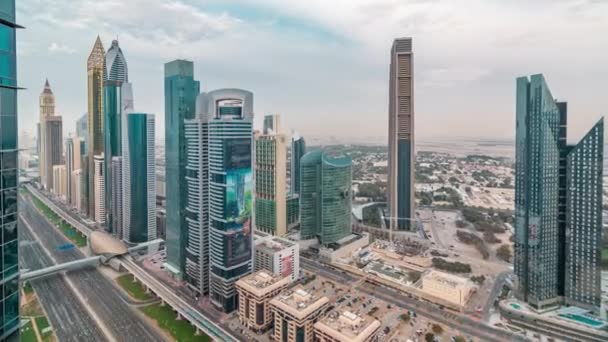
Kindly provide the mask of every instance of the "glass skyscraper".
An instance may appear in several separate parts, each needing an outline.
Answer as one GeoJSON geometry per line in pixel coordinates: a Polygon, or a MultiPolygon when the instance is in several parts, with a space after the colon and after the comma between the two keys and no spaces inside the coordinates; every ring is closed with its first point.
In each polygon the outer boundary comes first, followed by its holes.
{"type": "Polygon", "coordinates": [[[196,100],[200,90],[200,83],[193,78],[194,67],[192,62],[183,60],[176,60],[165,64],[165,80],[164,84],[165,98],[165,166],[167,219],[166,228],[167,269],[180,279],[185,271],[185,253],[187,234],[185,218],[186,198],[185,186],[186,182],[186,148],[184,128],[185,120],[195,118],[196,100]]]}
{"type": "Polygon", "coordinates": [[[295,194],[300,194],[300,161],[302,157],[306,152],[306,146],[304,138],[298,134],[294,133],[292,138],[291,147],[291,157],[290,180],[290,193],[295,194]]]}
{"type": "Polygon", "coordinates": [[[123,217],[124,221],[123,226],[124,233],[123,238],[126,242],[139,243],[156,239],[156,184],[155,161],[155,122],[154,115],[141,113],[131,113],[126,115],[126,127],[128,138],[128,145],[123,148],[125,153],[122,157],[123,163],[123,186],[124,190],[123,199],[124,212],[123,217]]]}
{"type": "Polygon", "coordinates": [[[2,176],[2,182],[0,182],[0,205],[1,213],[0,222],[1,230],[0,251],[2,258],[0,265],[0,333],[0,340],[17,339],[19,324],[19,282],[17,212],[17,187],[18,183],[17,172],[18,145],[17,140],[17,72],[16,41],[15,28],[22,28],[16,24],[14,0],[5,0],[0,2],[0,163],[0,169],[2,176]]]}
{"type": "Polygon", "coordinates": [[[104,94],[103,98],[104,102],[103,106],[104,114],[103,129],[104,165],[106,169],[104,173],[106,213],[106,227],[107,231],[115,235],[122,230],[122,223],[119,216],[115,211],[116,192],[121,193],[122,189],[113,190],[113,185],[120,183],[113,181],[112,162],[113,158],[122,155],[122,136],[123,110],[122,85],[128,82],[128,70],[126,60],[117,40],[113,40],[111,46],[105,55],[105,62],[103,67],[104,81],[104,94]]]}
{"type": "Polygon", "coordinates": [[[514,271],[517,276],[516,296],[537,310],[544,311],[565,302],[594,309],[599,307],[599,256],[601,228],[603,139],[603,121],[599,122],[576,146],[566,146],[567,120],[567,104],[555,101],[542,74],[517,78],[516,131],[515,235],[514,271]]]}
{"type": "MultiPolygon", "coordinates": [[[[252,271],[252,209],[253,203],[252,163],[253,133],[252,127],[253,115],[253,93],[238,89],[220,89],[199,96],[197,103],[197,113],[202,123],[201,128],[207,135],[198,156],[194,155],[188,157],[202,158],[206,155],[208,161],[200,166],[208,176],[203,179],[203,188],[208,195],[201,210],[209,215],[199,215],[200,218],[208,217],[209,268],[209,295],[211,302],[225,312],[230,312],[236,309],[238,300],[235,283],[238,279],[252,271]]],[[[189,197],[195,193],[188,192],[189,197]]],[[[188,233],[194,237],[195,232],[188,233]]]]}
{"type": "Polygon", "coordinates": [[[350,157],[331,158],[321,151],[317,150],[308,153],[301,158],[301,187],[300,191],[301,239],[307,239],[318,238],[321,244],[328,245],[336,242],[352,233],[351,221],[352,199],[351,187],[352,179],[352,162],[350,157]]]}
{"type": "Polygon", "coordinates": [[[599,313],[601,304],[601,271],[600,267],[602,232],[602,207],[604,126],[603,117],[583,138],[579,143],[571,147],[567,156],[567,201],[565,255],[565,296],[566,304],[584,307],[599,313]]]}
{"type": "Polygon", "coordinates": [[[391,49],[391,56],[389,80],[389,118],[388,135],[389,139],[388,168],[388,203],[390,215],[390,229],[411,230],[416,226],[412,221],[414,217],[414,196],[415,190],[414,181],[415,147],[413,80],[414,66],[412,44],[412,38],[395,39],[391,49]]]}

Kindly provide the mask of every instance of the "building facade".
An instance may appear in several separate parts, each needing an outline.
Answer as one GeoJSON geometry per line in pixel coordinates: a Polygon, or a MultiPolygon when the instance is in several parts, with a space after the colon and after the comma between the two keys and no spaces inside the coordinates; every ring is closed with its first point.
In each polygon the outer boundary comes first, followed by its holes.
{"type": "Polygon", "coordinates": [[[44,157],[44,164],[42,164],[40,168],[45,168],[44,177],[41,178],[43,186],[48,190],[51,190],[53,186],[53,166],[63,164],[63,139],[62,116],[50,116],[45,118],[44,123],[42,126],[44,131],[43,138],[44,136],[44,141],[41,147],[43,149],[42,154],[44,157]]]}
{"type": "Polygon", "coordinates": [[[239,279],[236,283],[236,288],[239,295],[239,301],[238,314],[240,322],[254,332],[263,332],[271,328],[274,320],[274,316],[269,304],[270,300],[277,295],[291,283],[290,277],[283,277],[269,274],[267,271],[259,271],[239,279]]]}
{"type": "Polygon", "coordinates": [[[274,322],[273,339],[276,341],[297,342],[304,341],[312,341],[314,336],[314,325],[318,320],[322,318],[329,306],[329,299],[321,294],[322,289],[318,289],[297,285],[295,288],[285,290],[278,295],[269,302],[274,315],[274,322]]]}
{"type": "MultiPolygon", "coordinates": [[[[112,234],[121,237],[120,232],[121,230],[122,220],[115,216],[123,216],[115,211],[116,205],[112,202],[114,198],[120,197],[114,192],[121,193],[123,189],[116,189],[116,192],[113,187],[115,183],[113,179],[112,164],[113,158],[122,155],[122,148],[123,134],[122,130],[123,118],[123,112],[122,85],[128,81],[128,70],[126,60],[117,40],[113,40],[111,46],[105,54],[104,73],[104,80],[103,109],[104,113],[103,130],[104,164],[106,168],[104,173],[105,177],[105,203],[107,204],[106,213],[106,230],[112,234]]],[[[122,178],[122,174],[117,176],[122,178]]]]}
{"type": "Polygon", "coordinates": [[[601,286],[602,212],[604,126],[603,117],[585,136],[581,141],[571,148],[567,156],[567,201],[565,255],[565,300],[566,304],[593,310],[596,314],[600,313],[602,291],[601,286]]]}
{"type": "Polygon", "coordinates": [[[255,164],[254,168],[255,190],[255,223],[255,229],[274,235],[283,236],[287,233],[287,206],[286,175],[287,153],[287,136],[281,133],[278,115],[269,115],[264,118],[264,133],[255,137],[255,164]]]}
{"type": "Polygon", "coordinates": [[[414,230],[414,195],[415,191],[414,182],[415,146],[413,80],[413,54],[411,38],[401,38],[394,41],[391,50],[391,56],[389,82],[389,124],[388,135],[389,139],[388,168],[388,201],[390,216],[390,228],[400,230],[414,230]]]}
{"type": "Polygon", "coordinates": [[[123,212],[129,212],[127,208],[125,208],[123,202],[124,198],[123,173],[123,156],[114,156],[111,161],[111,167],[108,171],[112,173],[111,178],[106,177],[106,181],[111,179],[112,183],[112,195],[106,207],[114,213],[110,216],[106,214],[106,219],[111,218],[113,222],[107,226],[112,226],[112,234],[120,239],[124,239],[123,220],[123,212]]]}
{"type": "Polygon", "coordinates": [[[100,38],[98,36],[87,61],[88,91],[88,137],[86,150],[88,164],[86,178],[87,176],[86,185],[84,189],[84,199],[87,203],[87,213],[90,217],[94,218],[96,214],[96,207],[100,207],[95,203],[99,196],[95,191],[95,156],[103,154],[104,150],[103,143],[103,128],[104,124],[103,97],[104,70],[105,58],[105,51],[100,38]]]}
{"type": "Polygon", "coordinates": [[[287,200],[287,228],[290,229],[299,226],[300,222],[299,201],[299,194],[289,194],[287,200]]]}
{"type": "Polygon", "coordinates": [[[137,113],[129,113],[127,117],[128,146],[124,146],[127,153],[123,153],[123,205],[125,209],[123,213],[123,240],[132,243],[140,243],[156,239],[156,185],[155,162],[155,119],[153,114],[137,113]]]}
{"type": "Polygon", "coordinates": [[[80,213],[83,210],[82,205],[82,199],[81,197],[82,193],[83,171],[82,169],[78,169],[73,171],[71,179],[72,181],[72,198],[73,202],[72,204],[80,213]]]}
{"type": "Polygon", "coordinates": [[[0,184],[0,190],[2,197],[0,204],[3,216],[0,226],[3,235],[0,244],[0,252],[3,256],[3,266],[0,272],[0,285],[3,290],[0,296],[0,314],[3,318],[0,322],[0,340],[18,339],[19,329],[19,298],[18,231],[17,218],[18,214],[17,195],[18,176],[17,171],[18,150],[17,103],[17,71],[16,40],[15,29],[22,27],[16,24],[14,0],[0,1],[0,28],[4,34],[0,37],[0,71],[0,103],[0,125],[1,129],[0,140],[0,168],[3,180],[0,184]]]}
{"type": "Polygon", "coordinates": [[[65,170],[66,180],[66,185],[65,200],[68,205],[72,203],[72,183],[71,179],[74,168],[74,157],[75,151],[74,138],[68,137],[66,141],[65,158],[65,164],[66,172],[65,170]]]}
{"type": "Polygon", "coordinates": [[[81,152],[83,155],[86,154],[86,148],[87,143],[88,139],[88,113],[84,113],[76,122],[76,136],[81,139],[84,143],[85,144],[85,148],[81,152]]]}
{"type": "Polygon", "coordinates": [[[290,193],[295,194],[300,194],[300,161],[302,157],[306,152],[306,144],[304,138],[298,134],[294,132],[292,137],[291,148],[290,175],[290,193]]]}
{"type": "Polygon", "coordinates": [[[46,156],[45,150],[45,123],[47,118],[50,117],[55,116],[55,98],[47,78],[42,92],[39,97],[39,116],[38,137],[39,141],[38,144],[39,166],[40,164],[39,172],[41,180],[41,184],[45,187],[47,180],[46,173],[48,172],[45,160],[46,156]]]}
{"type": "Polygon", "coordinates": [[[94,210],[94,215],[93,217],[96,222],[101,225],[105,225],[105,217],[106,219],[105,211],[106,207],[105,202],[105,181],[104,174],[105,170],[104,163],[104,158],[103,154],[94,156],[94,193],[96,197],[94,200],[95,205],[94,210]]]}
{"type": "Polygon", "coordinates": [[[301,178],[300,201],[301,227],[300,233],[302,239],[309,239],[318,238],[321,244],[328,245],[336,242],[352,233],[351,221],[352,201],[351,188],[352,178],[351,161],[350,157],[330,158],[321,151],[312,151],[301,158],[301,178]]]}
{"type": "Polygon", "coordinates": [[[185,271],[185,260],[187,233],[185,218],[186,214],[186,192],[185,188],[186,178],[185,132],[184,127],[185,120],[195,118],[196,100],[200,90],[200,83],[194,79],[194,67],[192,62],[183,60],[176,60],[165,64],[164,70],[165,76],[164,86],[165,98],[165,150],[167,221],[166,234],[166,241],[167,257],[166,268],[178,278],[182,278],[185,271]]]}
{"type": "Polygon", "coordinates": [[[269,234],[258,231],[254,232],[254,270],[257,271],[265,270],[277,276],[289,277],[293,282],[300,278],[300,273],[299,244],[284,238],[273,236],[269,234]]]}
{"type": "Polygon", "coordinates": [[[566,145],[567,117],[567,105],[554,99],[543,76],[539,74],[517,79],[516,179],[515,188],[515,242],[514,267],[517,278],[516,296],[538,311],[545,311],[564,303],[583,306],[598,312],[600,292],[597,272],[600,260],[599,254],[601,229],[603,137],[603,121],[599,122],[579,143],[573,146],[566,145]]]}
{"type": "Polygon", "coordinates": [[[58,197],[62,201],[66,201],[67,188],[66,165],[53,165],[53,194],[58,197]]]}
{"type": "Polygon", "coordinates": [[[222,89],[199,95],[197,102],[198,117],[202,120],[203,129],[207,132],[206,144],[200,152],[208,155],[208,164],[203,166],[208,172],[207,183],[209,196],[207,210],[209,214],[208,222],[209,254],[210,265],[209,274],[209,296],[212,303],[225,312],[234,311],[237,307],[237,295],[234,285],[239,278],[250,273],[253,267],[252,256],[252,203],[253,199],[252,178],[252,159],[253,137],[252,125],[253,117],[253,93],[238,89],[222,89]]]}

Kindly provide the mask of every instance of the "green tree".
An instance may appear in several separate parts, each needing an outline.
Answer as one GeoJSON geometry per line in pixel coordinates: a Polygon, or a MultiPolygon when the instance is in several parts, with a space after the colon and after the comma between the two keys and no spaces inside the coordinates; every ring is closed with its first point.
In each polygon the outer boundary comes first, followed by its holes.
{"type": "Polygon", "coordinates": [[[497,257],[509,263],[512,257],[512,254],[510,246],[506,244],[502,244],[497,250],[496,253],[497,257]]]}
{"type": "Polygon", "coordinates": [[[435,341],[435,335],[433,333],[429,332],[425,335],[425,341],[427,342],[431,342],[435,341]]]}
{"type": "Polygon", "coordinates": [[[432,326],[432,330],[435,334],[439,335],[443,333],[443,329],[441,325],[437,324],[433,324],[432,326]]]}

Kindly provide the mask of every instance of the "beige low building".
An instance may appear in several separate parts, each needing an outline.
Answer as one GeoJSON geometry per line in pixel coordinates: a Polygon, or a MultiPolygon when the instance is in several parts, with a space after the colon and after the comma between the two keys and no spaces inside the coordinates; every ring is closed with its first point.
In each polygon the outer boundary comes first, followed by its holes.
{"type": "Polygon", "coordinates": [[[476,287],[469,279],[446,273],[437,271],[431,271],[422,277],[422,286],[421,290],[425,293],[432,296],[463,307],[476,287]]]}
{"type": "Polygon", "coordinates": [[[289,276],[283,277],[275,276],[264,270],[265,271],[259,271],[242,278],[236,282],[236,287],[239,297],[239,307],[238,309],[239,319],[243,325],[256,332],[262,332],[271,327],[273,320],[273,313],[269,306],[269,301],[287,287],[292,282],[289,276]]]}
{"type": "Polygon", "coordinates": [[[273,337],[275,341],[300,342],[312,342],[314,334],[314,324],[323,316],[329,305],[329,299],[325,296],[321,295],[321,289],[305,288],[301,284],[292,289],[284,291],[269,302],[274,313],[274,332],[273,337]]]}
{"type": "Polygon", "coordinates": [[[376,319],[368,315],[359,315],[343,307],[342,309],[338,309],[331,312],[314,325],[315,341],[324,342],[374,342],[378,340],[378,335],[380,331],[381,323],[376,319]]]}
{"type": "Polygon", "coordinates": [[[66,170],[66,166],[62,164],[63,165],[54,165],[52,169],[53,175],[53,182],[52,187],[53,193],[63,201],[66,199],[67,185],[66,170]]]}

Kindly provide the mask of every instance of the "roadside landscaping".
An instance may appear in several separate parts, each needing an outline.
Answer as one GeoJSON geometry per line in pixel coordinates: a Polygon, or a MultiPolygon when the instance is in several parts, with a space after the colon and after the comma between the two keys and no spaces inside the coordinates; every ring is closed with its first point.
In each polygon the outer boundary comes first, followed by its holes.
{"type": "Polygon", "coordinates": [[[177,315],[169,305],[153,304],[140,309],[147,316],[156,321],[159,327],[169,333],[176,341],[185,342],[208,342],[212,340],[209,337],[202,333],[200,335],[196,335],[196,329],[190,325],[188,321],[183,319],[179,320],[177,319],[177,315]]]}
{"type": "Polygon", "coordinates": [[[140,301],[144,301],[154,298],[148,293],[146,293],[144,288],[140,282],[133,280],[133,276],[130,274],[126,274],[117,278],[116,281],[121,287],[123,289],[133,298],[140,301]]]}
{"type": "Polygon", "coordinates": [[[87,241],[86,237],[70,225],[62,220],[56,213],[49,208],[40,200],[36,196],[32,195],[30,197],[37,208],[41,213],[45,215],[50,222],[56,226],[59,227],[63,234],[73,243],[78,247],[83,247],[87,245],[87,241]]]}

